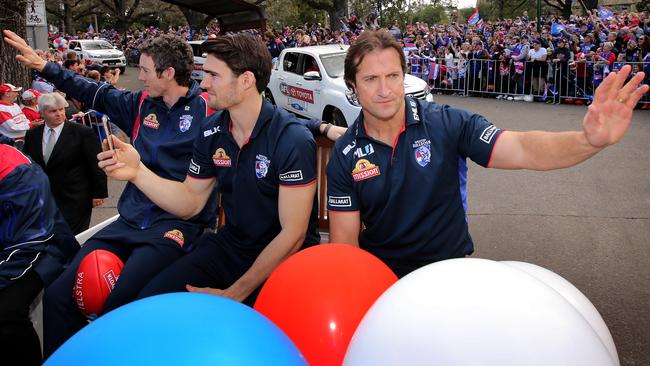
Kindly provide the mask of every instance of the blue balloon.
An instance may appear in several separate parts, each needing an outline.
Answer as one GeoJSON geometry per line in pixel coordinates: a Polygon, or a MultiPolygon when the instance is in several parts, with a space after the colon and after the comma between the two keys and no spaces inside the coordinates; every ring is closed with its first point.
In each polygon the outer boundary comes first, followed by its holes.
{"type": "Polygon", "coordinates": [[[176,365],[268,365],[307,366],[306,361],[297,348],[285,334],[269,320],[251,308],[239,303],[219,296],[195,293],[173,293],[146,298],[126,305],[108,313],[85,327],[66,342],[46,361],[45,366],[58,365],[176,365]]]}

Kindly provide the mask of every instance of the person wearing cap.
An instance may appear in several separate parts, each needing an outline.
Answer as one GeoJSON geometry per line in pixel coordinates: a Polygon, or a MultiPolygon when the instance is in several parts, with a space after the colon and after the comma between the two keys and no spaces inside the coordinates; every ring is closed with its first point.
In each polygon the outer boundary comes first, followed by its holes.
{"type": "Polygon", "coordinates": [[[22,93],[21,98],[23,102],[22,110],[25,115],[30,121],[30,129],[43,123],[41,115],[38,109],[37,103],[41,93],[33,89],[28,89],[22,93]]]}
{"type": "Polygon", "coordinates": [[[558,41],[557,46],[553,51],[552,58],[553,63],[556,68],[555,77],[555,92],[560,96],[567,95],[569,82],[568,75],[568,62],[571,57],[571,53],[564,38],[560,38],[558,41]]]}
{"type": "Polygon", "coordinates": [[[537,38],[533,40],[533,48],[528,51],[528,60],[532,67],[530,68],[531,74],[531,94],[541,95],[547,71],[547,65],[546,61],[547,57],[547,50],[541,46],[541,40],[537,38]]]}
{"type": "Polygon", "coordinates": [[[25,115],[19,105],[15,103],[19,93],[23,89],[10,84],[2,84],[0,87],[0,134],[14,141],[15,146],[22,147],[22,143],[24,140],[25,132],[30,129],[29,119],[25,115]]]}

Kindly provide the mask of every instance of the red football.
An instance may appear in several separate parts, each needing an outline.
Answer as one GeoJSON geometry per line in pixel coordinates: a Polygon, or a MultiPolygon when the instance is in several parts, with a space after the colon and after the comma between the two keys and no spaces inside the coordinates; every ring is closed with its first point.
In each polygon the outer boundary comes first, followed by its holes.
{"type": "Polygon", "coordinates": [[[78,267],[72,295],[81,311],[92,319],[96,318],[102,311],[106,300],[116,283],[122,270],[124,265],[121,259],[111,252],[106,250],[94,250],[85,256],[78,267]]]}

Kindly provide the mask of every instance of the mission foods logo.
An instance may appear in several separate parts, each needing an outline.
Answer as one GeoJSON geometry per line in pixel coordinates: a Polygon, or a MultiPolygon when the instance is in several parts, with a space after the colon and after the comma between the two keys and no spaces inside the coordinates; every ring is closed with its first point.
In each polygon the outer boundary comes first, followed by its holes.
{"type": "Polygon", "coordinates": [[[363,180],[376,176],[380,175],[380,171],[378,166],[373,164],[366,159],[361,159],[356,162],[354,170],[352,172],[353,179],[357,182],[363,180]]]}
{"type": "Polygon", "coordinates": [[[159,123],[157,120],[157,116],[153,113],[152,113],[145,117],[145,118],[143,123],[145,127],[156,129],[160,128],[159,127],[159,123]]]}
{"type": "Polygon", "coordinates": [[[220,167],[230,167],[231,165],[231,158],[228,156],[223,148],[218,148],[212,158],[213,160],[214,165],[220,167]]]}
{"type": "Polygon", "coordinates": [[[300,100],[313,104],[314,102],[313,91],[296,87],[290,86],[285,83],[280,83],[280,89],[281,93],[287,96],[300,100]]]}
{"type": "Polygon", "coordinates": [[[178,229],[175,229],[168,231],[164,234],[164,238],[167,238],[172,240],[175,241],[178,245],[182,247],[184,244],[184,237],[183,233],[179,230],[178,229]]]}

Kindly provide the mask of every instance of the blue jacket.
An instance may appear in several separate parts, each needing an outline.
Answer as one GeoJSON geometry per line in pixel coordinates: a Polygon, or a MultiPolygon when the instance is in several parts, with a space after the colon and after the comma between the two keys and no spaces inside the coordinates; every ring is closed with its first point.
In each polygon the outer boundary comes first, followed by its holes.
{"type": "Polygon", "coordinates": [[[58,210],[50,191],[48,178],[38,165],[31,162],[28,158],[13,147],[0,144],[0,291],[33,268],[46,286],[60,274],[79,249],[79,244],[58,210]]]}
{"type": "MultiPolygon", "coordinates": [[[[186,96],[180,98],[176,104],[168,109],[161,97],[151,98],[144,91],[133,92],[119,90],[106,83],[99,83],[81,76],[54,63],[48,63],[41,74],[69,96],[82,102],[91,109],[107,114],[113,123],[131,137],[131,142],[139,153],[144,164],[157,175],[163,178],[178,181],[184,181],[192,154],[194,141],[201,132],[201,122],[213,111],[207,106],[206,96],[201,94],[201,90],[197,83],[193,81],[186,96]]],[[[179,220],[156,205],[133,184],[127,183],[118,204],[118,210],[122,219],[135,228],[146,229],[163,220],[179,220]]],[[[203,226],[213,224],[216,218],[217,198],[211,197],[202,212],[188,221],[203,226]]]]}

